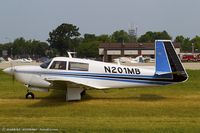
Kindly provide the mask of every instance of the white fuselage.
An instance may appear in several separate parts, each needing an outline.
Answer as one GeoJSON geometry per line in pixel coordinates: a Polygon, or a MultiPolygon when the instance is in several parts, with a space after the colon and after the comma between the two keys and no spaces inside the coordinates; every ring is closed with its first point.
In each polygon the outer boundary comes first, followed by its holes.
{"type": "Polygon", "coordinates": [[[145,86],[169,84],[168,82],[161,82],[153,81],[152,78],[153,80],[155,74],[155,70],[153,69],[148,69],[136,67],[125,66],[102,62],[89,60],[85,59],[71,58],[62,57],[58,57],[54,59],[53,59],[47,68],[42,68],[39,66],[17,66],[13,69],[15,69],[15,75],[16,79],[25,84],[30,85],[36,87],[50,87],[51,85],[52,84],[48,81],[63,81],[70,82],[98,89],[119,88],[127,88],[137,86],[145,86]],[[70,70],[69,67],[69,62],[75,62],[88,64],[88,70],[70,70]],[[57,61],[58,60],[66,61],[66,70],[58,70],[50,69],[51,66],[53,61],[57,61]]]}

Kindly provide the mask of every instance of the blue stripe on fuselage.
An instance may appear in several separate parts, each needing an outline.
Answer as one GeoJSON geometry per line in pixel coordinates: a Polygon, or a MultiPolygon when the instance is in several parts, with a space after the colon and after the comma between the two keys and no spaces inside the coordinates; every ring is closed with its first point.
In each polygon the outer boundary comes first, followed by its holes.
{"type": "Polygon", "coordinates": [[[154,76],[150,76],[134,75],[128,75],[112,74],[107,74],[91,73],[86,73],[70,72],[49,72],[33,71],[17,71],[15,72],[22,73],[26,73],[41,74],[57,76],[67,77],[84,78],[92,79],[105,80],[119,81],[124,82],[131,82],[138,83],[149,84],[162,85],[171,84],[171,82],[161,81],[152,81],[148,79],[155,79],[155,77],[154,76]],[[138,78],[143,78],[143,80],[137,79],[138,78]],[[105,76],[111,76],[109,77],[104,77],[105,76]],[[129,79],[124,79],[126,78],[131,78],[129,79]],[[132,78],[129,77],[131,76],[132,78]],[[136,79],[131,79],[134,78],[136,79]],[[102,77],[100,77],[101,75],[102,77]]]}

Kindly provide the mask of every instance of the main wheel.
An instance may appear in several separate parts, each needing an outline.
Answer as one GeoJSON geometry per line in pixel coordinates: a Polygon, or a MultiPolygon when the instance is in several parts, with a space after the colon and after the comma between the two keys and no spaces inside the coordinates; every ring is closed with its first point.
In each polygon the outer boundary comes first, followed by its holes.
{"type": "Polygon", "coordinates": [[[26,99],[34,99],[34,94],[32,92],[28,92],[26,95],[26,99]]]}
{"type": "Polygon", "coordinates": [[[84,90],[81,92],[81,96],[85,96],[86,94],[86,90],[84,90]]]}

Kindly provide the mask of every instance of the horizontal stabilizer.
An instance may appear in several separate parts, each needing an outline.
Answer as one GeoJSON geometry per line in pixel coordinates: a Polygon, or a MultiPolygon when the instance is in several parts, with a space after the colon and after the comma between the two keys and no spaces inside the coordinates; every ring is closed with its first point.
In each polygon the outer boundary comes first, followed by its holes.
{"type": "Polygon", "coordinates": [[[159,75],[172,74],[171,72],[161,72],[157,71],[156,74],[159,75]]]}

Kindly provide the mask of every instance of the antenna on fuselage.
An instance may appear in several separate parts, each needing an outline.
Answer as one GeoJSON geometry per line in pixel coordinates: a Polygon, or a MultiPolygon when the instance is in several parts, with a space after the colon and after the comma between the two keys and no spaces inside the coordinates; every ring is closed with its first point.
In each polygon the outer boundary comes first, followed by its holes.
{"type": "Polygon", "coordinates": [[[71,58],[75,57],[73,58],[75,58],[76,56],[76,52],[66,52],[68,53],[68,57],[71,58]]]}

